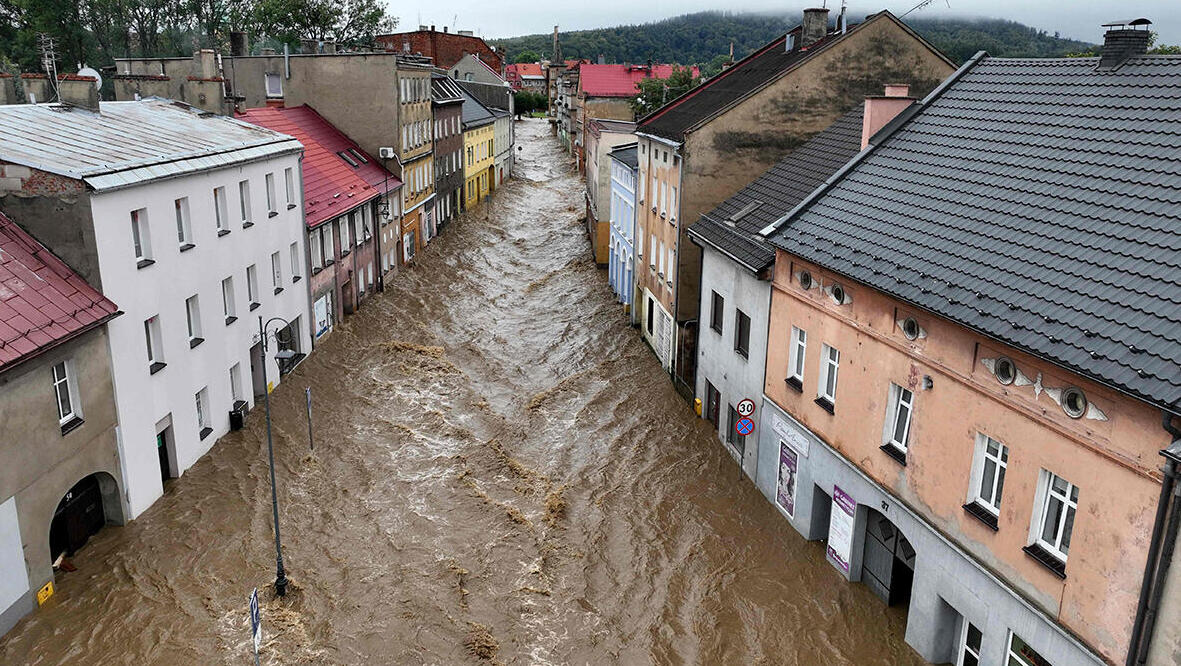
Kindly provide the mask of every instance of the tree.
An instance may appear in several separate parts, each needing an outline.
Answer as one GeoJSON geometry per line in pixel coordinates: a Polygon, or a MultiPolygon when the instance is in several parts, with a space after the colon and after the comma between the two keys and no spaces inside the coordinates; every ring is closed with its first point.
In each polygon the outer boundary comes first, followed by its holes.
{"type": "Polygon", "coordinates": [[[690,90],[701,83],[701,76],[695,76],[690,68],[674,66],[671,74],[667,79],[651,78],[642,79],[637,85],[639,93],[630,101],[638,119],[658,109],[668,102],[690,90]]]}
{"type": "MultiPolygon", "coordinates": [[[[248,8],[240,11],[244,24],[251,26],[257,34],[262,34],[296,46],[302,38],[308,38],[335,42],[352,46],[370,45],[378,34],[392,31],[397,25],[397,19],[386,14],[386,5],[380,0],[253,0],[248,8]]],[[[201,0],[206,2],[219,0],[201,0]]]]}
{"type": "Polygon", "coordinates": [[[541,56],[536,52],[532,50],[525,50],[516,55],[516,57],[511,61],[515,64],[524,63],[535,63],[541,61],[541,56]]]}

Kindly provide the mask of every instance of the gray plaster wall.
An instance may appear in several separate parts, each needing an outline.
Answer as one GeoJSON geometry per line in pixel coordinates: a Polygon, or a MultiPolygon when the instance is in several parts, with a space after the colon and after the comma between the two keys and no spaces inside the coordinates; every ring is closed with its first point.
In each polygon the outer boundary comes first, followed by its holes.
{"type": "Polygon", "coordinates": [[[857,502],[848,580],[855,583],[861,579],[862,555],[869,507],[883,514],[900,530],[916,551],[914,579],[909,605],[905,641],[923,658],[933,663],[954,663],[960,624],[967,620],[983,632],[981,664],[1004,664],[1010,631],[1018,635],[1054,665],[1100,665],[1103,661],[952,542],[771,401],[764,396],[761,412],[758,448],[759,463],[756,485],[775,506],[780,442],[788,439],[799,455],[794,518],[779,510],[798,532],[810,540],[828,540],[829,500],[836,485],[857,502]]]}
{"type": "MultiPolygon", "coordinates": [[[[737,460],[737,452],[726,443],[728,432],[728,405],[736,406],[744,398],[751,398],[759,407],[762,400],[765,371],[771,287],[768,281],[761,279],[709,245],[702,248],[702,264],[701,317],[698,328],[696,394],[702,401],[703,419],[707,405],[706,380],[721,392],[717,438],[737,460]],[[749,358],[742,357],[735,349],[736,312],[739,308],[751,318],[749,358]],[[724,300],[723,329],[721,335],[711,328],[712,294],[715,290],[724,300]]],[[[757,411],[754,418],[756,425],[755,431],[746,437],[745,453],[740,463],[744,472],[753,480],[760,465],[759,451],[760,422],[757,411]]]]}
{"type": "Polygon", "coordinates": [[[0,633],[6,632],[17,619],[35,606],[35,591],[54,578],[49,547],[49,531],[55,509],[67,491],[85,477],[98,472],[108,523],[122,524],[126,514],[122,488],[115,403],[105,325],[80,336],[0,374],[0,420],[5,434],[0,440],[0,502],[15,497],[23,554],[30,587],[26,597],[9,609],[0,609],[0,633]],[[77,382],[83,424],[63,435],[58,420],[52,374],[53,364],[68,360],[77,382]]]}
{"type": "Polygon", "coordinates": [[[1181,549],[1175,549],[1171,565],[1167,576],[1153,633],[1147,663],[1150,664],[1181,664],[1181,549]]]}
{"type": "MultiPolygon", "coordinates": [[[[101,291],[102,283],[99,269],[89,195],[84,193],[64,192],[57,196],[28,196],[24,193],[12,192],[8,193],[0,192],[0,209],[28,233],[50,249],[92,286],[101,291]]],[[[37,175],[49,175],[35,170],[37,175]]]]}

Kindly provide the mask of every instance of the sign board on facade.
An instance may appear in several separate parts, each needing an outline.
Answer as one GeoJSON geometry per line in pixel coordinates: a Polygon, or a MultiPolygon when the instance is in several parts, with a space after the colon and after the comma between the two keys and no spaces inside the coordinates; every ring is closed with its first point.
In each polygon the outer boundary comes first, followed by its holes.
{"type": "Polygon", "coordinates": [[[43,587],[39,589],[36,596],[38,605],[44,605],[54,593],[54,586],[53,581],[48,581],[43,587]]]}
{"type": "Polygon", "coordinates": [[[772,430],[797,451],[804,458],[808,458],[810,442],[807,436],[796,427],[776,414],[772,414],[772,430]]]}
{"type": "Polygon", "coordinates": [[[780,507],[786,512],[788,516],[794,518],[794,507],[796,491],[798,464],[798,453],[784,441],[780,440],[780,453],[776,500],[780,507]]]}
{"type": "Polygon", "coordinates": [[[749,417],[755,413],[755,405],[754,401],[748,398],[745,398],[738,403],[736,410],[739,415],[743,417],[749,417]]]}
{"type": "Polygon", "coordinates": [[[840,488],[834,485],[827,549],[827,556],[847,575],[850,571],[850,563],[853,537],[856,502],[840,488]]]}

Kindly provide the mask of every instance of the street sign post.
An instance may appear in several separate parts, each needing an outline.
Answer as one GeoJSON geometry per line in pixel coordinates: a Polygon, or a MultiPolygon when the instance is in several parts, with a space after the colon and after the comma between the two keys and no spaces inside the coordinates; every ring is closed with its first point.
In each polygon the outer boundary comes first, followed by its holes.
{"type": "Polygon", "coordinates": [[[258,591],[255,587],[251,595],[249,605],[253,646],[256,666],[259,664],[259,650],[261,638],[261,624],[260,609],[258,597],[258,591]]]}
{"type": "Polygon", "coordinates": [[[744,417],[749,417],[753,415],[755,411],[755,404],[752,399],[746,398],[739,402],[736,408],[738,415],[744,417]]]}

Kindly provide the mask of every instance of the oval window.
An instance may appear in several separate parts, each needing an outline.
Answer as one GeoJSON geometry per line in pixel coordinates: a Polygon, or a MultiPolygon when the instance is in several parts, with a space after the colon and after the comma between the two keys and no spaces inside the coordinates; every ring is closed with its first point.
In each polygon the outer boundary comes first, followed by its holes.
{"type": "Polygon", "coordinates": [[[1088,402],[1082,390],[1075,387],[1065,389],[1062,395],[1062,406],[1065,412],[1073,418],[1080,418],[1085,414],[1088,402]]]}
{"type": "Polygon", "coordinates": [[[995,360],[994,373],[998,381],[1005,385],[1009,385],[1014,381],[1016,374],[1016,369],[1014,363],[1008,358],[1002,357],[995,360]]]}
{"type": "Polygon", "coordinates": [[[903,321],[902,327],[905,337],[910,340],[914,340],[918,338],[920,334],[920,327],[915,319],[910,316],[903,321]]]}
{"type": "Polygon", "coordinates": [[[799,281],[800,285],[803,289],[808,290],[812,288],[813,284],[813,279],[809,271],[801,271],[799,275],[799,281]]]}
{"type": "Polygon", "coordinates": [[[846,294],[844,288],[838,284],[833,284],[831,291],[831,296],[837,304],[843,304],[846,299],[846,294]]]}

